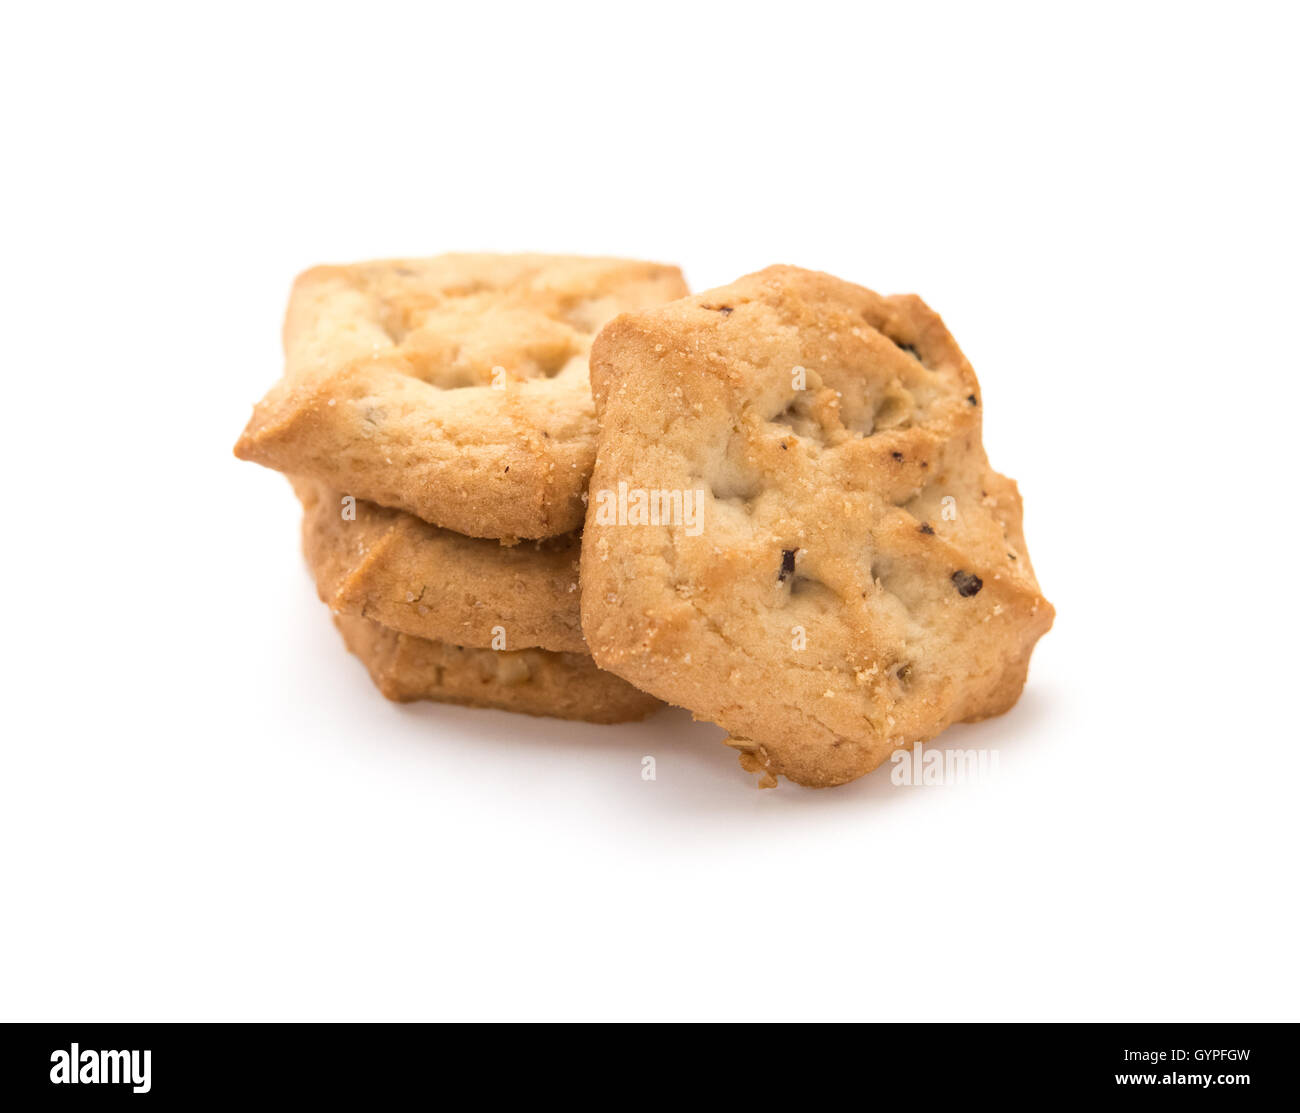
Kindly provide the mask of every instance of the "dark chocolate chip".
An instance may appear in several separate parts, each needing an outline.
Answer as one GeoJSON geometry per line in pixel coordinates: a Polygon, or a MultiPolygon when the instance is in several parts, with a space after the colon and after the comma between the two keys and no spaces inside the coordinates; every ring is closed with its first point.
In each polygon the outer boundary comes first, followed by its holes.
{"type": "Polygon", "coordinates": [[[967,396],[967,400],[972,406],[978,405],[978,401],[975,394],[971,394],[967,396]]]}
{"type": "Polygon", "coordinates": [[[928,522],[923,522],[919,528],[921,533],[928,535],[934,535],[935,532],[933,528],[928,522]]]}
{"type": "Polygon", "coordinates": [[[778,582],[783,582],[795,571],[795,557],[797,550],[782,550],[782,558],[781,567],[778,576],[778,582]]]}
{"type": "Polygon", "coordinates": [[[906,663],[898,668],[896,675],[899,681],[904,683],[909,680],[912,672],[912,664],[906,663]]]}
{"type": "Polygon", "coordinates": [[[978,593],[983,587],[983,580],[976,575],[962,571],[954,572],[951,579],[961,597],[971,597],[978,593]]]}
{"type": "Polygon", "coordinates": [[[923,363],[919,351],[912,345],[894,341],[897,347],[904,352],[910,355],[919,362],[923,363]]]}
{"type": "Polygon", "coordinates": [[[902,453],[898,451],[894,451],[890,453],[892,457],[895,461],[902,461],[904,458],[902,453]]]}
{"type": "Polygon", "coordinates": [[[717,311],[725,315],[730,315],[734,311],[733,307],[724,305],[717,307],[717,311]]]}

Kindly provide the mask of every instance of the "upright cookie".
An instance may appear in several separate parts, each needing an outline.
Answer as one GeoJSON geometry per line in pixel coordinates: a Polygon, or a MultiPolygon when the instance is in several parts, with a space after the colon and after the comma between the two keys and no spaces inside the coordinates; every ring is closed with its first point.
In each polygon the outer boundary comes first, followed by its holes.
{"type": "Polygon", "coordinates": [[[303,547],[321,598],[335,613],[370,618],[399,632],[468,647],[518,649],[536,647],[550,650],[587,653],[581,630],[578,589],[580,540],[576,533],[507,547],[494,540],[468,537],[424,522],[407,513],[337,494],[315,480],[296,478],[292,481],[304,508],[303,547]]]}
{"type": "Polygon", "coordinates": [[[317,479],[346,494],[409,512],[424,520],[474,537],[539,538],[573,531],[582,524],[584,494],[595,450],[595,426],[587,374],[589,343],[604,321],[623,310],[667,302],[687,292],[678,268],[634,261],[534,255],[446,255],[435,258],[313,268],[297,278],[283,327],[286,365],[283,380],[259,403],[235,449],[236,455],[291,474],[317,479]]]}
{"type": "Polygon", "coordinates": [[[658,701],[610,673],[600,671],[586,654],[556,653],[535,649],[499,652],[488,649],[467,648],[398,633],[368,619],[338,614],[334,619],[350,651],[361,660],[384,697],[401,702],[427,700],[599,723],[615,723],[643,718],[658,706],[658,701]]]}
{"type": "Polygon", "coordinates": [[[1019,698],[1033,645],[1051,625],[1054,610],[1039,592],[1022,536],[1020,499],[1014,482],[990,470],[981,441],[981,393],[972,369],[937,315],[914,296],[884,297],[825,274],[777,266],[672,305],[618,316],[598,337],[592,353],[592,381],[601,430],[582,551],[582,615],[588,645],[599,666],[728,729],[747,769],[813,786],[841,784],[872,770],[897,749],[931,737],[953,722],[999,714],[1019,698]]]}

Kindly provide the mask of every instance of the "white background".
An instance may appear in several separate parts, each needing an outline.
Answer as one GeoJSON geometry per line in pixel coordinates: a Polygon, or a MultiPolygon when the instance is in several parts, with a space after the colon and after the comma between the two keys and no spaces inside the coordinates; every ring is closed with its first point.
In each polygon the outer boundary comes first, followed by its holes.
{"type": "Polygon", "coordinates": [[[693,5],[219,5],[9,5],[0,37],[3,149],[5,695],[0,770],[0,1017],[7,1019],[505,1018],[1296,1019],[1297,1013],[1295,626],[1300,580],[1293,446],[1297,408],[1296,23],[1283,4],[1085,6],[693,5]],[[1032,558],[1059,620],[1037,651],[1024,699],[1004,718],[944,735],[944,745],[998,749],[998,776],[979,786],[893,788],[886,770],[834,791],[757,790],[712,727],[677,711],[617,729],[382,700],[337,638],[299,557],[297,507],[283,479],[230,456],[251,405],[279,375],[278,329],[289,282],[306,265],[455,249],[608,253],[679,262],[698,290],[777,261],[824,269],[885,292],[918,291],[943,314],[980,374],[992,463],[1021,482],[1032,558]],[[642,755],[657,757],[657,781],[640,779],[642,755]]]}

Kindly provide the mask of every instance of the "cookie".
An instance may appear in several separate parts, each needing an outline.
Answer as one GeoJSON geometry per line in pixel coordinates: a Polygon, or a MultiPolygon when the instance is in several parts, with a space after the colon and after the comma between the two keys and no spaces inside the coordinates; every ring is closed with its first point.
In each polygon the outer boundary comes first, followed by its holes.
{"type": "Polygon", "coordinates": [[[988,466],[981,439],[982,396],[974,372],[938,316],[915,296],[885,297],[827,275],[781,265],[669,306],[621,315],[604,328],[592,349],[591,374],[601,432],[582,549],[582,619],[596,664],[727,729],[747,769],[814,787],[848,782],[954,722],[980,719],[1010,709],[1023,687],[1032,647],[1053,621],[1053,609],[1040,593],[1024,543],[1018,488],[988,466]]]}
{"type": "Polygon", "coordinates": [[[579,536],[574,534],[507,547],[494,540],[469,537],[425,523],[412,515],[336,493],[313,479],[293,478],[294,487],[304,507],[303,548],[321,599],[336,613],[369,618],[402,633],[468,647],[499,649],[541,648],[556,651],[586,653],[579,612],[579,536]]]}
{"type": "Polygon", "coordinates": [[[540,538],[571,532],[581,525],[596,433],[586,367],[591,340],[603,323],[621,310],[667,302],[687,293],[678,268],[636,261],[537,255],[444,255],[435,258],[313,268],[297,278],[284,326],[285,376],[257,406],[235,449],[235,455],[291,474],[314,478],[344,493],[395,508],[464,535],[500,538],[540,538]]]}
{"type": "Polygon", "coordinates": [[[399,633],[370,620],[352,615],[335,615],[335,620],[349,650],[360,659],[385,698],[400,702],[427,700],[599,723],[615,723],[643,718],[658,706],[658,701],[612,674],[599,670],[588,655],[531,649],[498,652],[488,649],[468,648],[399,633]]]}

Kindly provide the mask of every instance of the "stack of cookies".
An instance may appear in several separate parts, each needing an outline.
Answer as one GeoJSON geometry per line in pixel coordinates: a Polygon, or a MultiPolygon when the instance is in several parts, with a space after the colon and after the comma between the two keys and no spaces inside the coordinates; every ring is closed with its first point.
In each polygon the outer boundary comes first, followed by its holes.
{"type": "Polygon", "coordinates": [[[303,506],[306,556],[347,643],[389,699],[431,699],[607,723],[640,717],[664,700],[724,726],[744,765],[770,787],[779,775],[812,787],[846,783],[953,723],[994,716],[1013,706],[1023,687],[1033,646],[1053,620],[1027,557],[1016,485],[990,468],[982,444],[982,400],[975,374],[938,316],[914,296],[886,297],[824,274],[777,266],[691,298],[677,269],[650,263],[542,256],[450,256],[310,270],[296,282],[285,328],[286,376],[257,407],[235,453],[289,474],[303,506]]]}
{"type": "Polygon", "coordinates": [[[688,292],[678,269],[649,263],[545,256],[452,255],[431,259],[316,268],[300,276],[292,291],[284,330],[285,376],[256,408],[235,453],[288,474],[304,508],[303,541],[308,563],[349,649],[361,659],[383,694],[394,700],[428,699],[599,722],[641,718],[659,701],[595,665],[582,637],[579,614],[579,537],[597,433],[586,368],[592,339],[604,322],[623,311],[671,301],[688,292]]]}

